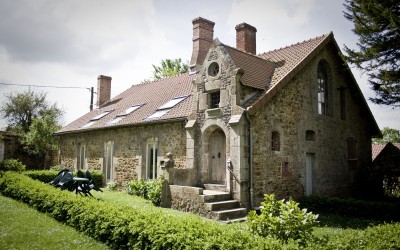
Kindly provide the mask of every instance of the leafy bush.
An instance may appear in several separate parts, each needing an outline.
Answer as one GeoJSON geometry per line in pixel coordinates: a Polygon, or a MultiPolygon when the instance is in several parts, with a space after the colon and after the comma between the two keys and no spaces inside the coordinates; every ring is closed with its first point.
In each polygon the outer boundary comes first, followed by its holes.
{"type": "MultiPolygon", "coordinates": [[[[22,174],[26,175],[35,180],[38,180],[45,183],[49,183],[49,182],[53,181],[59,172],[60,171],[46,170],[33,170],[29,171],[22,172],[24,173],[22,174]]],[[[91,171],[93,182],[96,186],[101,187],[102,185],[102,172],[98,171],[91,171]]],[[[74,176],[77,176],[77,172],[73,172],[74,176]]]]}
{"type": "Polygon", "coordinates": [[[108,182],[107,185],[107,189],[110,191],[116,191],[117,189],[117,183],[112,181],[110,182],[108,182]]]}
{"type": "Polygon", "coordinates": [[[250,228],[252,232],[261,236],[266,237],[270,236],[287,242],[290,238],[298,241],[302,244],[304,244],[312,238],[312,233],[313,227],[317,222],[318,215],[315,215],[310,212],[308,214],[306,209],[301,210],[298,203],[294,202],[291,198],[288,202],[283,200],[276,201],[274,195],[264,194],[264,200],[261,204],[260,210],[261,214],[259,216],[254,210],[250,211],[249,215],[247,219],[250,224],[250,228]]]}
{"type": "Polygon", "coordinates": [[[159,179],[151,180],[145,182],[142,180],[143,179],[130,181],[128,184],[127,191],[130,194],[136,195],[144,198],[151,201],[154,205],[159,206],[160,206],[161,202],[162,184],[162,180],[160,177],[159,179]]]}
{"type": "Polygon", "coordinates": [[[53,166],[52,167],[51,165],[50,170],[55,171],[61,171],[63,167],[60,165],[55,165],[53,166]]]}
{"type": "Polygon", "coordinates": [[[384,202],[368,201],[348,199],[334,198],[321,197],[313,196],[306,196],[301,199],[300,203],[302,207],[307,207],[309,210],[320,213],[327,213],[343,215],[359,218],[374,219],[382,220],[387,221],[400,221],[400,202],[384,202]]]}
{"type": "Polygon", "coordinates": [[[18,172],[25,171],[26,167],[23,163],[15,159],[5,159],[7,160],[3,160],[0,164],[0,171],[14,171],[18,172]]]}
{"type": "MultiPolygon", "coordinates": [[[[0,180],[0,192],[5,195],[29,204],[38,210],[46,213],[60,221],[75,228],[100,241],[105,242],[114,249],[282,249],[282,242],[274,239],[266,239],[253,234],[241,225],[225,225],[207,220],[197,216],[189,214],[167,212],[162,208],[144,209],[140,207],[117,205],[89,197],[80,196],[70,192],[66,192],[17,173],[7,172],[0,180]]],[[[283,247],[287,249],[298,249],[299,245],[295,242],[290,242],[283,247]]]]}

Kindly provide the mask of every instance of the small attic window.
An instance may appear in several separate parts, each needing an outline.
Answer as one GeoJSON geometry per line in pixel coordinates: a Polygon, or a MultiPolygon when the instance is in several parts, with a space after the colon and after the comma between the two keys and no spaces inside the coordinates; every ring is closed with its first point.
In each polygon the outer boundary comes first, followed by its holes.
{"type": "Polygon", "coordinates": [[[104,111],[104,112],[91,119],[90,121],[96,121],[107,115],[113,111],[114,110],[107,110],[109,111],[104,111]]]}
{"type": "Polygon", "coordinates": [[[120,121],[125,117],[136,110],[142,106],[143,105],[134,105],[129,107],[122,112],[117,115],[114,119],[109,122],[109,124],[114,124],[120,121]]]}
{"type": "Polygon", "coordinates": [[[124,116],[128,115],[142,106],[143,105],[134,105],[130,107],[129,107],[123,112],[117,115],[118,116],[124,116]]]}
{"type": "Polygon", "coordinates": [[[90,127],[92,125],[97,121],[107,115],[113,111],[114,110],[107,110],[109,111],[104,111],[104,112],[98,115],[93,118],[86,124],[81,127],[82,128],[90,127]]]}
{"type": "Polygon", "coordinates": [[[162,116],[165,114],[175,106],[187,98],[189,96],[179,96],[181,97],[176,97],[170,100],[158,108],[155,113],[152,114],[145,119],[148,119],[157,118],[162,116]]]}
{"type": "Polygon", "coordinates": [[[214,76],[218,75],[219,71],[219,64],[217,62],[213,62],[209,65],[208,70],[208,74],[211,76],[216,77],[214,76]]]}
{"type": "Polygon", "coordinates": [[[188,97],[186,96],[179,96],[181,97],[176,97],[172,99],[158,108],[157,110],[168,109],[172,108],[173,107],[188,97]]]}

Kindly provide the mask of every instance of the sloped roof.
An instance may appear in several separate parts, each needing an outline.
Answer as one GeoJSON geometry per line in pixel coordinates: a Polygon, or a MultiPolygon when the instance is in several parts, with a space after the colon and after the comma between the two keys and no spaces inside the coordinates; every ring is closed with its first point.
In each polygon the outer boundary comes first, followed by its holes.
{"type": "Polygon", "coordinates": [[[252,101],[251,106],[247,108],[252,115],[277,93],[279,89],[280,89],[312,59],[327,43],[333,39],[333,34],[329,33],[324,35],[279,49],[263,53],[259,55],[262,58],[274,62],[276,66],[271,79],[270,88],[266,91],[264,95],[259,95],[257,99],[252,101]]]}
{"type": "MultiPolygon", "coordinates": [[[[159,122],[172,119],[184,119],[191,113],[192,91],[192,81],[196,76],[194,75],[184,74],[182,75],[144,84],[135,85],[113,98],[98,109],[92,111],[58,131],[57,134],[97,129],[107,128],[117,126],[125,126],[153,122],[159,122]],[[175,106],[165,114],[158,118],[148,119],[147,117],[157,111],[160,106],[177,96],[189,96],[185,100],[175,106]],[[118,122],[111,124],[109,122],[132,105],[142,105],[142,106],[118,122]],[[104,112],[113,110],[90,126],[81,128],[95,117],[104,112]]],[[[340,52],[331,32],[330,33],[283,48],[264,53],[257,56],[244,52],[221,43],[222,47],[226,52],[236,67],[243,69],[242,84],[260,90],[260,92],[251,100],[246,103],[246,107],[249,113],[253,114],[264,105],[288,82],[318,53],[331,41],[340,52]]],[[[361,101],[364,102],[365,109],[369,112],[371,123],[371,134],[380,134],[379,128],[365,100],[361,94],[361,101]]],[[[351,78],[353,79],[356,90],[360,93],[362,93],[350,72],[351,78]]],[[[214,41],[217,45],[220,41],[214,41]]]]}
{"type": "MultiPolygon", "coordinates": [[[[384,149],[389,143],[382,144],[378,144],[374,143],[372,145],[372,160],[374,161],[376,158],[384,149]]],[[[400,151],[400,143],[390,143],[399,149],[400,151]]]]}
{"type": "Polygon", "coordinates": [[[235,65],[240,68],[243,69],[244,73],[242,77],[242,85],[248,86],[264,90],[268,89],[274,70],[276,66],[272,61],[261,58],[258,56],[244,52],[226,45],[224,47],[228,53],[232,60],[235,65]]]}
{"type": "Polygon", "coordinates": [[[153,122],[160,122],[164,120],[179,119],[184,119],[190,114],[192,106],[192,81],[196,75],[183,74],[178,76],[172,77],[157,81],[135,85],[116,96],[99,108],[95,109],[59,130],[56,134],[61,134],[71,132],[75,132],[119,126],[138,124],[153,122]],[[148,116],[156,112],[157,109],[172,99],[181,96],[186,96],[188,97],[173,107],[165,114],[157,118],[147,119],[148,116]],[[142,105],[138,109],[129,114],[117,123],[112,124],[108,123],[115,118],[119,114],[123,113],[125,110],[134,105],[142,105]],[[92,126],[81,128],[92,119],[106,111],[113,111],[96,121],[92,126]]]}

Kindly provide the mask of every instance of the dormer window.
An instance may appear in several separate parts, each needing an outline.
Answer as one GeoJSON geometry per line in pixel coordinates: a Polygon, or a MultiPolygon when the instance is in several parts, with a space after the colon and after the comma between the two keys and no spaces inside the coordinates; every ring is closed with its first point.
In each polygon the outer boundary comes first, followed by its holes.
{"type": "Polygon", "coordinates": [[[179,96],[181,97],[176,97],[170,100],[161,106],[152,114],[145,119],[148,119],[157,118],[162,116],[172,109],[175,106],[187,98],[189,96],[179,96]]]}

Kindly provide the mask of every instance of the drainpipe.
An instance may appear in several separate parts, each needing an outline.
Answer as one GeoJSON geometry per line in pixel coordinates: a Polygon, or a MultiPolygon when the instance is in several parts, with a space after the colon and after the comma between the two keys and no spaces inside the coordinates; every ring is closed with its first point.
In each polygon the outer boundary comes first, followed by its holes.
{"type": "Polygon", "coordinates": [[[253,171],[252,156],[253,152],[252,133],[252,125],[248,112],[245,112],[246,116],[245,116],[247,120],[249,125],[248,130],[249,152],[249,156],[248,160],[249,166],[249,187],[250,195],[249,193],[250,199],[250,209],[254,209],[253,194],[253,171]]]}

